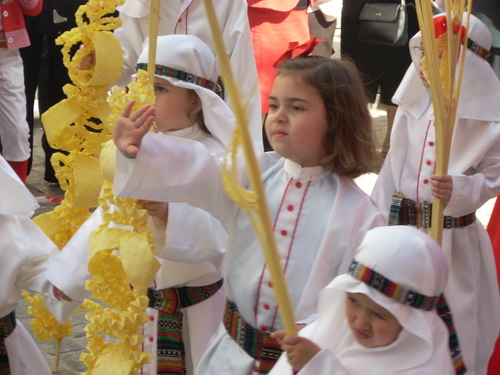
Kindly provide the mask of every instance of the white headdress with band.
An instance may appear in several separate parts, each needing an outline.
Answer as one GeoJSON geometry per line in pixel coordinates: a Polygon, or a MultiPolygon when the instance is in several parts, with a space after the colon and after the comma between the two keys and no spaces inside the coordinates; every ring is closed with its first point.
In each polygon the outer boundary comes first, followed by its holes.
{"type": "Polygon", "coordinates": [[[451,357],[448,345],[448,333],[445,325],[434,309],[447,282],[448,270],[445,258],[440,247],[432,238],[416,229],[406,226],[377,227],[367,232],[355,255],[348,274],[337,276],[321,293],[320,297],[318,327],[312,339],[322,347],[328,347],[349,372],[354,375],[395,373],[402,370],[411,375],[411,369],[416,368],[415,374],[420,374],[428,363],[434,361],[447,361],[445,367],[451,369],[451,357]],[[347,323],[345,314],[346,292],[365,294],[373,301],[393,314],[403,328],[396,341],[385,347],[365,348],[356,342],[347,323]],[[332,337],[332,331],[337,334],[332,337]]]}
{"type": "MultiPolygon", "coordinates": [[[[198,37],[190,35],[168,35],[158,37],[156,59],[155,76],[166,80],[178,87],[194,90],[197,94],[201,101],[204,120],[206,126],[213,136],[227,146],[231,138],[235,125],[235,119],[231,110],[220,96],[222,89],[218,81],[218,76],[216,60],[210,48],[198,37]]],[[[145,40],[143,50],[138,60],[137,68],[147,70],[148,58],[148,39],[145,40]]]]}
{"type": "MultiPolygon", "coordinates": [[[[492,36],[486,25],[475,16],[471,14],[468,35],[468,40],[465,44],[466,57],[457,112],[457,118],[461,118],[486,121],[500,121],[500,81],[485,58],[492,46],[492,36]]],[[[429,90],[422,85],[419,75],[421,55],[415,52],[421,47],[421,35],[419,31],[409,42],[410,51],[414,64],[407,72],[393,98],[393,102],[398,105],[403,105],[415,118],[419,119],[430,105],[431,101],[429,90]]],[[[434,17],[440,17],[445,14],[439,14],[434,17]]],[[[461,23],[465,25],[465,18],[461,23]]]]}

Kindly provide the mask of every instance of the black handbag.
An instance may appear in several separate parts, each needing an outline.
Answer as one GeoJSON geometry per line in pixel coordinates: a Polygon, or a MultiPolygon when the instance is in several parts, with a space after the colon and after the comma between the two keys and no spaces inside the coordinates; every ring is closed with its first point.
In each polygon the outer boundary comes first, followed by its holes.
{"type": "Polygon", "coordinates": [[[366,3],[363,7],[359,16],[360,24],[357,37],[358,42],[378,45],[399,47],[407,45],[408,41],[407,20],[406,5],[405,0],[401,0],[401,4],[387,3],[366,3]]]}

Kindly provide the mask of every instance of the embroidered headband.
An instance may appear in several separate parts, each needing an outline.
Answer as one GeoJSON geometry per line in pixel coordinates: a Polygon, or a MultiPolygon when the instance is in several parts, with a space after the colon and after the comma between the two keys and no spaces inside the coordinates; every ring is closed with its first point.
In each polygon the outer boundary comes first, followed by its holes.
{"type": "MultiPolygon", "coordinates": [[[[173,78],[181,80],[210,90],[214,92],[223,98],[223,89],[221,83],[217,82],[213,82],[209,80],[181,70],[172,68],[167,66],[156,64],[155,67],[155,75],[159,75],[173,78]]],[[[140,69],[148,71],[147,70],[148,63],[139,63],[135,66],[138,71],[140,69]]]]}
{"type": "Polygon", "coordinates": [[[448,330],[448,343],[451,357],[456,375],[464,375],[467,371],[461,352],[451,312],[449,309],[447,302],[443,294],[435,297],[429,297],[405,288],[393,282],[374,270],[360,263],[353,259],[347,273],[356,279],[379,291],[386,296],[398,302],[408,306],[428,311],[436,309],[436,312],[446,325],[448,330]]]}
{"type": "Polygon", "coordinates": [[[412,307],[428,311],[436,309],[440,296],[431,297],[412,291],[386,278],[379,273],[353,259],[350,265],[347,273],[358,280],[377,290],[388,297],[402,304],[412,307]]]}
{"type": "Polygon", "coordinates": [[[482,47],[478,44],[469,38],[467,42],[467,48],[476,54],[480,57],[486,60],[491,54],[492,53],[488,50],[482,47]]]}

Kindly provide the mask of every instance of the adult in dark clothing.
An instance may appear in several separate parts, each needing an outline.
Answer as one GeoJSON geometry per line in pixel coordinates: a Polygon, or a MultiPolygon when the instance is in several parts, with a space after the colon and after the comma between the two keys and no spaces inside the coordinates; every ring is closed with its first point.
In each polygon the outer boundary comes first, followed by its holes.
{"type": "MultiPolygon", "coordinates": [[[[27,106],[27,121],[30,128],[30,139],[31,155],[28,172],[31,168],[33,153],[34,101],[37,88],[38,88],[38,107],[41,114],[66,97],[62,90],[64,85],[71,82],[68,76],[67,69],[64,65],[60,46],[55,44],[55,40],[64,32],[76,26],[74,15],[80,5],[86,4],[88,0],[45,0],[41,14],[35,17],[26,17],[27,29],[32,42],[30,46],[20,49],[24,64],[26,102],[27,106]]],[[[59,151],[51,148],[43,133],[42,140],[42,147],[45,153],[45,168],[44,179],[49,182],[58,183],[50,161],[52,154],[59,151]]]]}
{"type": "MultiPolygon", "coordinates": [[[[374,104],[377,93],[380,93],[380,102],[386,106],[387,114],[387,133],[382,148],[382,157],[386,154],[389,147],[390,134],[397,106],[392,103],[391,99],[411,63],[410,53],[407,45],[400,47],[381,46],[358,42],[357,37],[359,26],[359,15],[363,6],[369,0],[344,0],[341,17],[341,58],[347,58],[354,61],[362,73],[369,100],[374,104]]],[[[408,25],[408,35],[410,39],[419,29],[414,0],[406,0],[406,6],[408,25]]],[[[401,0],[370,0],[369,3],[401,3],[401,0]]]]}

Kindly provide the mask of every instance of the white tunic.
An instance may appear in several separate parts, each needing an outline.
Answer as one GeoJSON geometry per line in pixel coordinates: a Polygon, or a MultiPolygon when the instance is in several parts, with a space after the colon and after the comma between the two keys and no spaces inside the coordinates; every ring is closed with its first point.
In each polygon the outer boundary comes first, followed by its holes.
{"type": "MultiPolygon", "coordinates": [[[[33,212],[38,206],[34,197],[7,163],[4,158],[0,156],[0,283],[2,287],[0,291],[0,317],[4,317],[14,311],[22,297],[21,291],[25,289],[42,294],[47,297],[52,297],[51,286],[43,274],[52,258],[59,252],[57,248],[30,218],[33,212]]],[[[33,374],[50,375],[51,371],[36,344],[19,320],[17,320],[15,329],[5,340],[12,375],[20,375],[33,374]]],[[[57,301],[51,304],[57,306],[57,301]]]]}
{"type": "MultiPolygon", "coordinates": [[[[383,219],[368,196],[361,191],[352,180],[328,172],[320,167],[304,168],[273,153],[258,155],[278,247],[283,263],[296,319],[303,320],[316,313],[318,292],[338,274],[346,271],[354,250],[360,242],[366,230],[383,224],[383,219]]],[[[220,173],[220,161],[210,155],[206,149],[189,141],[147,134],[142,141],[141,148],[135,160],[125,159],[118,151],[115,185],[116,195],[162,201],[183,201],[202,208],[211,213],[222,222],[229,236],[228,247],[224,269],[225,286],[229,299],[235,303],[244,319],[256,328],[270,331],[283,328],[277,309],[272,286],[258,239],[246,215],[227,196],[221,184],[220,173]],[[147,181],[156,181],[153,186],[147,181]]],[[[228,335],[221,324],[197,370],[198,374],[251,374],[258,364],[241,349],[228,335]]],[[[242,176],[240,183],[244,186],[249,185],[242,176]]]]}
{"type": "MultiPolygon", "coordinates": [[[[157,290],[174,287],[208,285],[216,282],[222,278],[222,266],[227,237],[220,223],[209,214],[199,209],[183,203],[170,203],[167,229],[162,231],[151,222],[149,226],[153,230],[157,259],[161,264],[152,287],[157,290]]],[[[88,264],[88,246],[90,234],[99,227],[102,221],[102,209],[98,208],[92,215],[79,229],[56,258],[47,272],[47,279],[72,298],[81,301],[89,296],[89,292],[84,289],[85,281],[91,279],[87,267],[82,267],[82,264],[88,264]]],[[[183,335],[186,351],[187,374],[191,374],[206,348],[208,342],[221,320],[224,308],[225,294],[222,288],[212,297],[198,304],[183,309],[183,335]]],[[[156,375],[156,346],[158,309],[148,309],[149,321],[144,326],[143,332],[145,339],[143,350],[153,354],[152,364],[144,365],[138,374],[145,375],[156,375]]],[[[196,127],[170,133],[176,136],[189,138],[201,143],[216,155],[221,156],[224,150],[222,144],[196,127]]],[[[67,320],[74,311],[67,310],[57,318],[67,320]]],[[[113,223],[112,227],[119,227],[113,223]]]]}
{"type": "MultiPolygon", "coordinates": [[[[21,290],[26,289],[46,295],[51,295],[50,286],[43,274],[49,262],[58,252],[57,248],[36,225],[25,215],[2,215],[0,217],[1,234],[0,239],[0,280],[2,287],[0,293],[0,316],[3,317],[14,311],[22,297],[21,290]]],[[[7,337],[6,344],[12,375],[41,374],[51,375],[51,371],[37,346],[20,321],[16,320],[17,325],[12,334],[7,337]]]]}
{"type": "MultiPolygon", "coordinates": [[[[262,127],[260,99],[256,66],[247,13],[247,4],[245,0],[218,0],[213,2],[216,14],[223,36],[225,46],[230,59],[233,74],[239,88],[242,99],[247,105],[252,136],[253,141],[262,139],[262,127]]],[[[195,35],[208,45],[215,54],[215,48],[202,0],[160,0],[160,19],[158,35],[182,34],[195,35]]],[[[115,33],[121,44],[124,57],[124,70],[119,84],[123,86],[129,83],[131,75],[135,72],[136,63],[142,50],[144,41],[148,35],[149,15],[149,1],[133,0],[127,0],[123,6],[118,7],[123,24],[115,33]]],[[[232,105],[229,100],[229,105],[232,110],[232,105]]],[[[228,101],[226,91],[226,103],[228,101]]]]}
{"type": "MultiPolygon", "coordinates": [[[[467,227],[443,230],[442,246],[450,266],[450,276],[445,293],[451,308],[465,362],[470,374],[486,375],[487,364],[500,330],[500,304],[495,265],[490,240],[481,223],[477,221],[467,227]]],[[[429,95],[420,83],[415,69],[411,66],[395,96],[400,105],[397,112],[391,137],[391,147],[374,188],[372,196],[387,219],[392,195],[398,191],[414,201],[432,202],[430,177],[434,174],[435,162],[435,133],[432,106],[429,95]]],[[[444,211],[445,216],[459,217],[474,212],[487,201],[500,193],[500,113],[497,121],[473,119],[481,116],[488,117],[495,111],[490,108],[481,108],[480,101],[486,100],[478,97],[469,112],[465,104],[459,113],[453,136],[448,174],[453,177],[453,194],[444,211]]],[[[470,89],[472,82],[467,82],[461,86],[470,89]]],[[[474,70],[474,74],[479,77],[484,71],[474,70]]],[[[500,93],[491,92],[490,97],[500,93]]]]}

